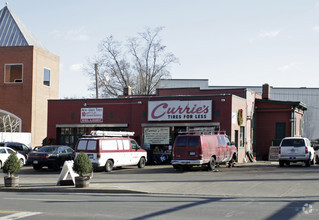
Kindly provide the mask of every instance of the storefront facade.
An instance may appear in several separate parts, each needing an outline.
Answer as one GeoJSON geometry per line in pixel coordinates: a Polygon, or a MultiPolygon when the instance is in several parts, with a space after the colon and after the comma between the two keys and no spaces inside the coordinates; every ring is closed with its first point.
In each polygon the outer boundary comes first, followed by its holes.
{"type": "Polygon", "coordinates": [[[246,139],[251,136],[250,129],[246,130],[247,122],[247,100],[232,94],[222,94],[224,95],[166,96],[130,97],[111,99],[50,100],[48,104],[49,109],[48,116],[48,141],[60,144],[66,144],[73,147],[80,136],[87,134],[92,130],[108,130],[135,131],[134,137],[142,147],[146,149],[153,154],[155,164],[165,160],[170,156],[175,137],[179,134],[187,132],[204,131],[225,131],[232,142],[236,144],[239,154],[238,162],[242,162],[246,151],[251,149],[246,139]]]}

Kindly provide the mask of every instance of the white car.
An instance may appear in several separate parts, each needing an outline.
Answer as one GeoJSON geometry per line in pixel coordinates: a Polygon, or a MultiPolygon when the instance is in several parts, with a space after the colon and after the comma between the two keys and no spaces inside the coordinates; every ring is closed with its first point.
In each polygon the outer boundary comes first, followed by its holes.
{"type": "Polygon", "coordinates": [[[308,138],[298,137],[285,137],[281,142],[279,148],[279,166],[289,165],[291,161],[292,162],[304,162],[306,166],[310,167],[310,165],[315,163],[315,152],[313,148],[309,139],[308,138]]]}
{"type": "Polygon", "coordinates": [[[0,168],[2,168],[6,160],[7,160],[11,153],[16,152],[21,165],[21,168],[26,162],[26,158],[21,154],[8,147],[0,147],[0,168]]]}

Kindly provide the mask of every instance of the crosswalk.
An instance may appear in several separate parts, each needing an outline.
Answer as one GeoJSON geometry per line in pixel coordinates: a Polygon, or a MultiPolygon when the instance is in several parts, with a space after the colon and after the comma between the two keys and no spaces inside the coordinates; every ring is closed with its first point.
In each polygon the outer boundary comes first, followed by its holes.
{"type": "Polygon", "coordinates": [[[33,216],[36,215],[41,214],[41,212],[26,212],[12,211],[0,210],[0,214],[4,216],[0,216],[0,220],[12,220],[21,219],[27,217],[33,216]]]}

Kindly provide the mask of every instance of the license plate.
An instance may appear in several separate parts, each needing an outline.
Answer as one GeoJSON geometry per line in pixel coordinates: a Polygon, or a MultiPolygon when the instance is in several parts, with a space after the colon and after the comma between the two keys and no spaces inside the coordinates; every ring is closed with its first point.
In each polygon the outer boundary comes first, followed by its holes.
{"type": "Polygon", "coordinates": [[[195,155],[195,152],[189,152],[190,157],[191,156],[195,155]]]}
{"type": "Polygon", "coordinates": [[[93,154],[88,154],[89,158],[89,159],[93,159],[93,157],[94,159],[93,154]]]}
{"type": "Polygon", "coordinates": [[[33,160],[33,164],[38,164],[38,161],[36,159],[34,162],[33,160]]]}

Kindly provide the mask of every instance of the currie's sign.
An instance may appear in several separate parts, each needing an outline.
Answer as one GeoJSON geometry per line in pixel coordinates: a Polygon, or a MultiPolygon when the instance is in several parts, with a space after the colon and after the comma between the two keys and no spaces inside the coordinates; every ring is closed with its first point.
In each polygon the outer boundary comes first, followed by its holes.
{"type": "Polygon", "coordinates": [[[177,101],[148,101],[148,121],[174,121],[195,120],[212,120],[212,101],[210,100],[185,101],[180,101],[176,100],[177,101]]]}

